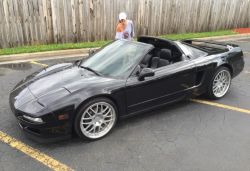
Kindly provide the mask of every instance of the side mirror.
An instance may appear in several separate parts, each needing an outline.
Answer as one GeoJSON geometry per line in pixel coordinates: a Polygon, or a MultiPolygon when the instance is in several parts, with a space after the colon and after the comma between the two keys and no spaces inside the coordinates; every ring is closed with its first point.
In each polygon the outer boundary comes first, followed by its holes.
{"type": "Polygon", "coordinates": [[[144,78],[147,77],[154,76],[155,74],[153,69],[149,68],[143,68],[140,74],[139,75],[138,80],[140,81],[144,81],[144,78]]]}
{"type": "Polygon", "coordinates": [[[94,52],[94,50],[92,49],[89,50],[89,55],[93,54],[94,52]]]}
{"type": "Polygon", "coordinates": [[[132,75],[139,76],[140,73],[142,69],[139,64],[138,66],[137,64],[137,66],[133,72],[132,75]]]}

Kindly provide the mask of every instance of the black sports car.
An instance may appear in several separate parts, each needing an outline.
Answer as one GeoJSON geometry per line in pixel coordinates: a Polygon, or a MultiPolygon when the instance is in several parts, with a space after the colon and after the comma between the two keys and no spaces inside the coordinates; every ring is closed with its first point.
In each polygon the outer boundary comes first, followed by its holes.
{"type": "Polygon", "coordinates": [[[101,138],[108,134],[115,125],[118,118],[124,118],[147,111],[154,108],[200,95],[204,94],[213,99],[218,99],[224,96],[227,92],[231,83],[231,79],[238,75],[243,69],[244,65],[243,54],[241,48],[237,45],[195,40],[191,40],[175,41],[162,38],[146,36],[140,36],[137,42],[122,40],[114,41],[94,52],[91,50],[88,57],[74,63],[65,63],[53,65],[40,70],[25,78],[16,85],[10,95],[9,101],[11,109],[16,118],[19,125],[28,136],[40,142],[48,142],[72,138],[71,137],[73,129],[82,139],[92,140],[101,138]]]}

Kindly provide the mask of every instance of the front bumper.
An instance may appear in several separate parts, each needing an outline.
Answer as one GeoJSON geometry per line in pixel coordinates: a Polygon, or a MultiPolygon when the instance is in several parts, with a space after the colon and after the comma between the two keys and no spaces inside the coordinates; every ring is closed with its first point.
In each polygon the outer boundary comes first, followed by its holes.
{"type": "Polygon", "coordinates": [[[16,109],[14,104],[13,103],[13,99],[10,98],[9,101],[10,107],[18,123],[22,129],[26,136],[30,137],[32,139],[41,143],[45,143],[59,141],[69,139],[71,138],[72,130],[72,126],[69,124],[61,126],[59,126],[53,114],[46,108],[45,107],[42,111],[47,114],[45,114],[42,118],[44,122],[45,123],[36,123],[28,120],[23,117],[23,115],[27,115],[33,117],[35,117],[24,111],[29,111],[25,109],[30,109],[34,108],[33,103],[33,101],[31,101],[26,105],[21,106],[20,108],[16,109]]]}
{"type": "Polygon", "coordinates": [[[18,122],[21,128],[27,137],[28,137],[38,142],[42,143],[46,143],[59,141],[71,139],[71,125],[60,127],[56,127],[44,129],[36,129],[26,125],[21,121],[17,119],[18,122]]]}

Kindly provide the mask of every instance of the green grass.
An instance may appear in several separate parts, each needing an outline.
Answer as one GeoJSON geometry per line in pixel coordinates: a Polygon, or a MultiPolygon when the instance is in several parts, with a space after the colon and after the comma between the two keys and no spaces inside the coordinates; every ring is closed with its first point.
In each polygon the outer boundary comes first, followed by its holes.
{"type": "Polygon", "coordinates": [[[237,34],[239,33],[229,30],[223,30],[219,31],[210,32],[196,33],[190,33],[180,34],[164,35],[158,37],[161,37],[174,40],[188,39],[195,38],[210,37],[215,36],[230,35],[237,34]]]}
{"type": "Polygon", "coordinates": [[[28,46],[18,47],[12,48],[0,49],[0,55],[5,55],[14,54],[25,53],[40,52],[58,50],[75,49],[85,48],[98,47],[104,46],[106,44],[110,42],[111,41],[98,41],[94,42],[77,43],[73,44],[72,43],[66,44],[54,44],[35,46],[28,46]]]}
{"type": "MultiPolygon", "coordinates": [[[[28,53],[36,52],[51,51],[56,50],[75,49],[84,48],[99,47],[103,46],[111,41],[96,41],[94,42],[90,42],[71,44],[73,43],[65,44],[54,44],[35,46],[28,46],[18,47],[12,48],[0,49],[0,55],[7,55],[11,54],[28,53]]],[[[215,36],[230,35],[235,34],[239,34],[235,32],[230,30],[224,30],[222,31],[207,32],[199,33],[192,33],[182,34],[162,35],[158,37],[161,37],[176,40],[187,39],[194,38],[198,38],[215,36]]]]}

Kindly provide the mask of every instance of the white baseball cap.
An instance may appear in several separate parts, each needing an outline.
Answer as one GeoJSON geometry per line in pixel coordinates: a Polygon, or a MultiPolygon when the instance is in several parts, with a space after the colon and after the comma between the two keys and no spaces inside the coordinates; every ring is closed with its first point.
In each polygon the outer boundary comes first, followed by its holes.
{"type": "Polygon", "coordinates": [[[126,15],[124,12],[121,12],[119,15],[119,20],[126,19],[127,16],[126,15]]]}

